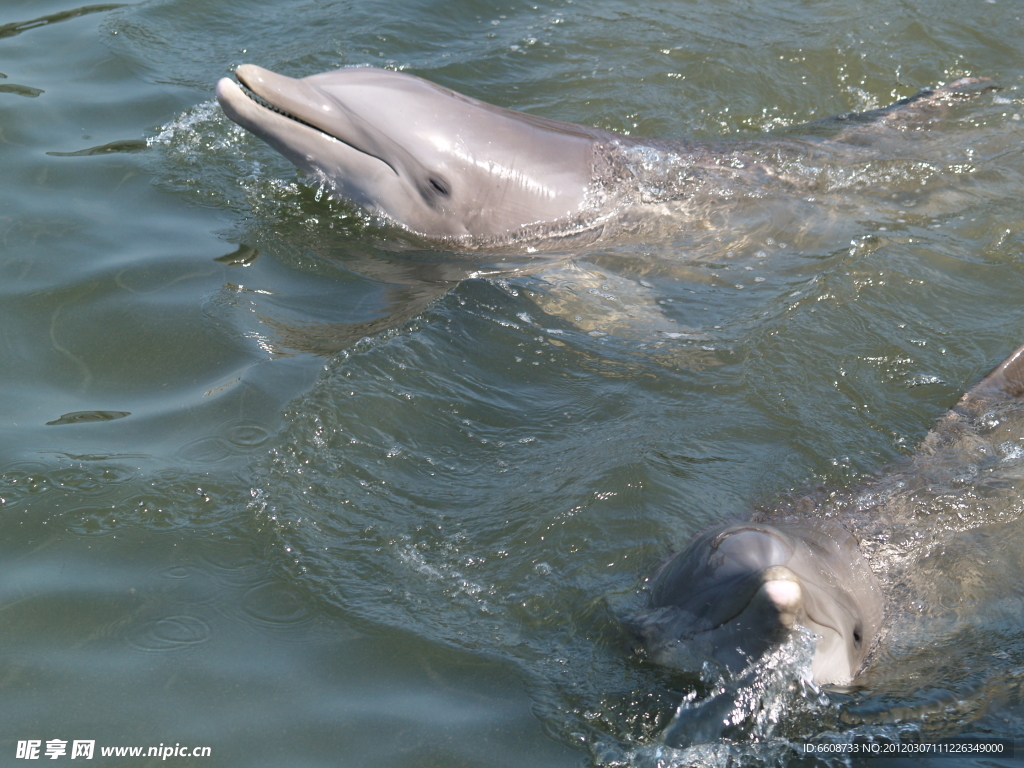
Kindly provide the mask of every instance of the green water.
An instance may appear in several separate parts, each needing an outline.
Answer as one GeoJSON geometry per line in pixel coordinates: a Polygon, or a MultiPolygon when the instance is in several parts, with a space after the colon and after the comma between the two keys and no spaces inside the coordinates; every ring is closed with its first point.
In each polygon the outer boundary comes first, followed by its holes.
{"type": "MultiPolygon", "coordinates": [[[[176,0],[79,7],[64,0],[3,0],[0,23],[0,764],[15,764],[18,740],[96,740],[96,765],[336,766],[621,765],[656,760],[656,736],[693,685],[633,656],[616,617],[659,561],[706,524],[740,517],[796,489],[853,487],[908,453],[961,392],[1024,340],[1024,97],[1023,9],[1015,2],[720,2],[527,4],[176,0]],[[754,139],[837,113],[871,109],[960,76],[988,76],[1000,89],[953,106],[921,132],[881,140],[816,173],[817,182],[679,216],[654,237],[624,237],[536,259],[516,273],[491,256],[436,252],[320,193],[270,149],[228,122],[212,100],[215,81],[246,61],[297,77],[347,65],[396,66],[492,104],[655,138],[754,139]],[[99,747],[176,745],[211,747],[209,758],[101,758],[99,747]]],[[[866,689],[830,693],[818,720],[796,709],[760,745],[735,747],[749,764],[795,760],[791,747],[823,733],[883,733],[887,710],[911,708],[901,727],[922,739],[967,732],[1024,738],[1020,672],[1024,659],[1024,576],[1016,502],[998,528],[952,538],[922,566],[944,590],[932,605],[897,605],[902,629],[881,646],[866,689]],[[883,712],[866,724],[839,718],[840,711],[883,712]]],[[[726,744],[664,761],[725,764],[726,744]]]]}

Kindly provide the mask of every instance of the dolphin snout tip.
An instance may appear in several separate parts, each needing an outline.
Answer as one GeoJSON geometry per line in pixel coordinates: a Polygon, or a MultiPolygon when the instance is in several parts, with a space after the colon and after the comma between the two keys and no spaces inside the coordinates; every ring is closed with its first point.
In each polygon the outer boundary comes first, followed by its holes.
{"type": "Polygon", "coordinates": [[[233,88],[237,88],[236,83],[230,78],[224,77],[219,79],[216,85],[216,97],[222,101],[227,93],[233,88]]]}
{"type": "Polygon", "coordinates": [[[797,575],[787,567],[776,565],[765,570],[762,575],[762,583],[759,591],[777,613],[778,619],[785,628],[792,629],[797,622],[798,615],[803,605],[803,590],[797,575]]]}
{"type": "Polygon", "coordinates": [[[280,78],[284,77],[256,65],[250,64],[242,64],[234,69],[235,76],[241,83],[262,82],[269,76],[280,78]]]}
{"type": "Polygon", "coordinates": [[[765,583],[764,588],[766,594],[773,603],[780,607],[787,607],[799,604],[802,594],[799,583],[791,580],[773,580],[765,583]]]}

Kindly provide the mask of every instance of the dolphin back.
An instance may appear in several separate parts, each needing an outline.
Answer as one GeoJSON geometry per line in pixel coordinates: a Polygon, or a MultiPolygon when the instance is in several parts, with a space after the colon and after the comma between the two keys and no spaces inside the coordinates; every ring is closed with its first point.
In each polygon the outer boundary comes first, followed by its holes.
{"type": "Polygon", "coordinates": [[[983,404],[994,401],[1021,398],[1024,394],[1024,345],[1019,347],[979,383],[965,394],[957,404],[956,409],[968,409],[973,411],[983,404]]]}
{"type": "Polygon", "coordinates": [[[1019,407],[1024,397],[1024,345],[1022,345],[979,382],[961,396],[957,403],[938,421],[919,446],[910,473],[932,475],[936,467],[952,468],[978,462],[984,463],[998,454],[994,447],[1003,439],[1016,437],[1024,419],[1019,407]]]}

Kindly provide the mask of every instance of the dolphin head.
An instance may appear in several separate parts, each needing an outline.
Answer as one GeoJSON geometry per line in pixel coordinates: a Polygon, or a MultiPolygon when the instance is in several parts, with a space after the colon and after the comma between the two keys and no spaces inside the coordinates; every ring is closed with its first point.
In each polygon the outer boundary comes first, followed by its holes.
{"type": "Polygon", "coordinates": [[[592,181],[594,144],[614,135],[491,106],[406,74],[373,68],[351,68],[294,79],[251,65],[242,65],[235,71],[238,83],[224,77],[217,85],[217,98],[228,117],[270,144],[302,170],[326,180],[338,194],[417,233],[434,238],[505,238],[539,225],[572,219],[583,212],[592,181]]]}
{"type": "Polygon", "coordinates": [[[665,565],[653,578],[650,587],[651,609],[633,622],[652,661],[691,672],[699,671],[704,661],[714,659],[735,674],[783,640],[798,623],[818,636],[811,672],[815,683],[849,683],[862,665],[881,623],[881,592],[852,535],[839,525],[822,523],[779,526],[752,524],[730,526],[701,535],[665,565]]]}

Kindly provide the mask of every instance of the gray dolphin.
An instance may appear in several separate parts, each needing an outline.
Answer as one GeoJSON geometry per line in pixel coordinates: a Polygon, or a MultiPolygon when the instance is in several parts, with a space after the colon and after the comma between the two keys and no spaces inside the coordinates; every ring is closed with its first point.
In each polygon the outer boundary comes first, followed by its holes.
{"type": "MultiPolygon", "coordinates": [[[[882,625],[885,598],[853,531],[855,519],[794,518],[790,513],[773,525],[756,523],[730,525],[701,534],[662,567],[649,581],[650,609],[631,621],[650,659],[657,663],[697,673],[705,661],[714,660],[736,674],[784,640],[798,624],[818,636],[812,666],[813,681],[819,684],[848,684],[858,673],[882,625]]],[[[936,424],[907,468],[893,473],[897,479],[907,473],[920,475],[930,465],[960,458],[980,440],[976,432],[1000,423],[1001,402],[1024,398],[1024,345],[974,387],[936,424]]]]}
{"type": "MultiPolygon", "coordinates": [[[[628,137],[612,132],[543,118],[493,106],[404,73],[365,67],[344,69],[295,79],[248,64],[236,68],[237,82],[225,77],[217,83],[217,98],[229,118],[266,141],[304,171],[320,179],[340,195],[423,236],[464,241],[527,240],[593,230],[595,223],[631,202],[648,202],[653,198],[688,199],[702,189],[712,191],[750,185],[777,183],[784,174],[757,156],[757,146],[730,149],[628,137]],[[655,168],[653,181],[643,178],[655,168]]],[[[848,117],[841,127],[854,132],[860,122],[887,123],[895,116],[958,96],[979,80],[965,79],[900,101],[893,107],[848,117]]],[[[794,154],[805,155],[809,145],[795,142],[794,154]]],[[[772,139],[777,149],[783,140],[772,139]]]]}
{"type": "Polygon", "coordinates": [[[294,79],[251,65],[242,65],[234,72],[244,89],[226,77],[217,83],[217,98],[229,118],[266,141],[304,171],[328,180],[341,195],[422,235],[441,238],[501,237],[542,223],[571,220],[584,212],[593,174],[595,144],[621,138],[610,132],[564,123],[492,106],[406,74],[372,68],[351,68],[294,79]]]}
{"type": "Polygon", "coordinates": [[[860,667],[881,625],[883,594],[853,536],[842,525],[826,523],[752,524],[726,526],[700,535],[660,570],[650,584],[651,611],[636,623],[651,660],[662,665],[698,672],[704,660],[714,658],[735,674],[785,640],[798,623],[818,636],[812,667],[813,679],[818,683],[849,683],[860,667]]]}

